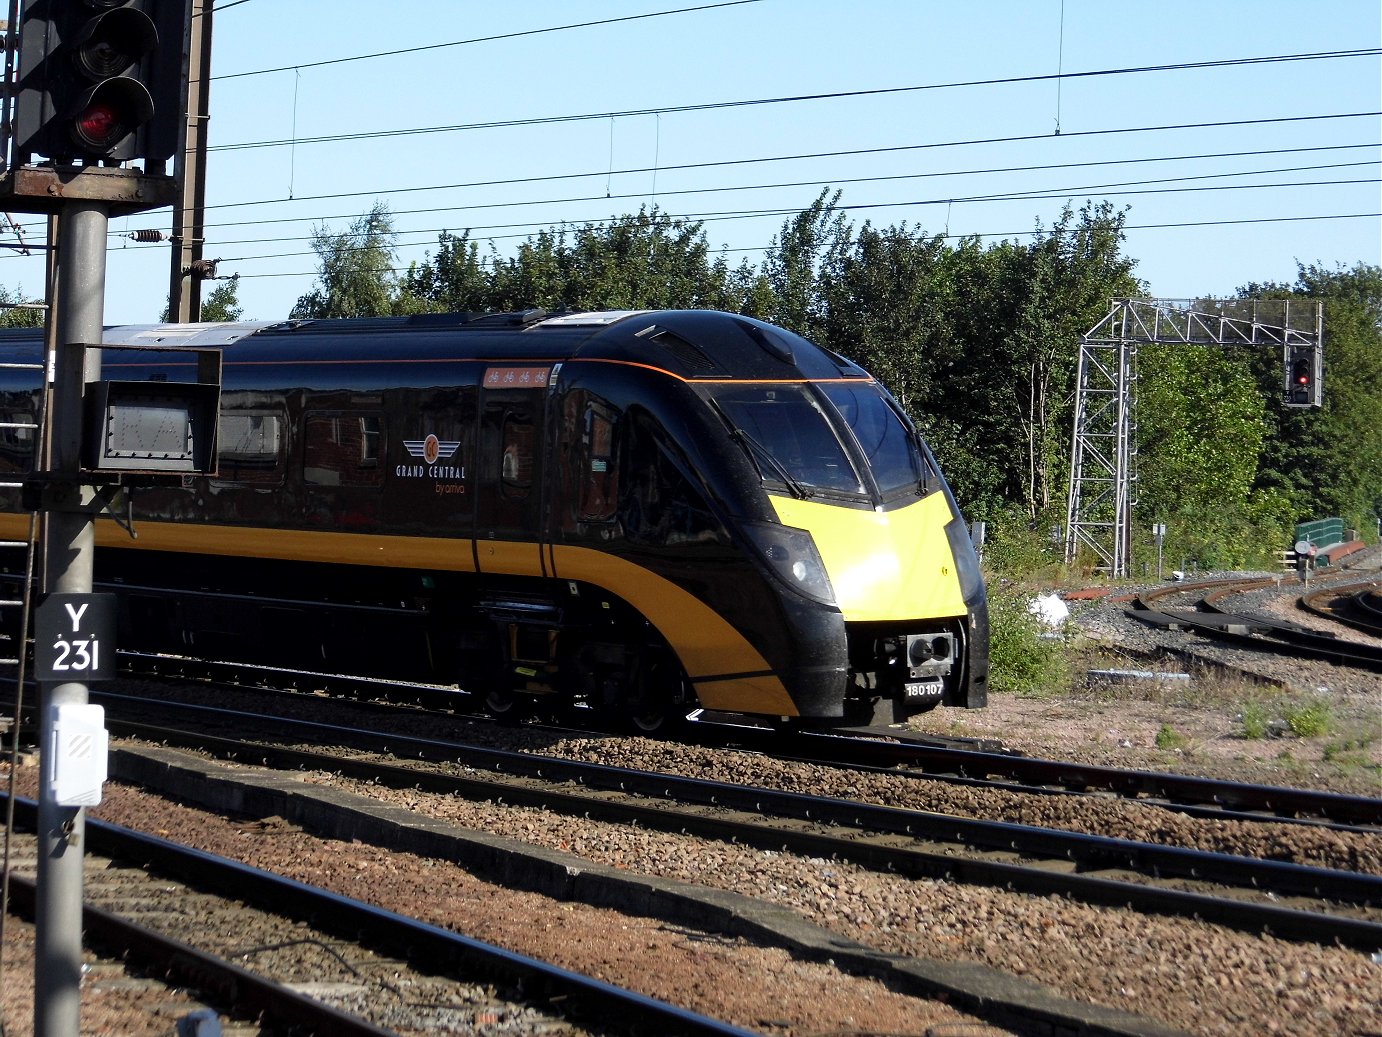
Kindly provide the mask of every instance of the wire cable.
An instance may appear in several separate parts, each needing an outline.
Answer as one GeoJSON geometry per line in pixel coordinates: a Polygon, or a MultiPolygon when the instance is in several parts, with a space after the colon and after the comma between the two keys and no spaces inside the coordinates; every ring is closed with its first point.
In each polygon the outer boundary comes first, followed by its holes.
{"type": "MultiPolygon", "coordinates": [[[[277,67],[225,74],[212,77],[213,81],[241,78],[275,73],[336,65],[359,61],[404,55],[480,43],[516,39],[557,32],[631,22],[680,14],[692,13],[761,2],[761,0],[726,0],[722,2],[692,7],[582,22],[448,42],[357,55],[277,67]]],[[[240,3],[246,0],[235,0],[240,3]]]]}
{"type": "MultiPolygon", "coordinates": [[[[969,195],[907,200],[887,203],[861,203],[856,206],[837,206],[841,209],[1032,200],[1048,200],[1098,193],[1106,197],[1171,193],[1310,186],[1347,186],[1363,183],[1376,183],[1378,179],[1311,181],[1270,184],[1204,185],[1196,187],[1156,188],[1160,185],[1243,176],[1364,167],[1375,168],[1377,163],[1366,161],[1312,166],[1202,174],[1192,176],[1064,187],[1008,191],[969,195]],[[1116,188],[1146,188],[1142,190],[1113,190],[1116,188]]],[[[641,197],[637,195],[592,195],[583,197],[487,203],[477,205],[415,210],[389,215],[433,215],[439,212],[459,212],[476,209],[500,209],[535,205],[625,200],[629,197],[641,197]]],[[[874,182],[912,178],[905,176],[836,181],[827,184],[809,183],[764,186],[760,188],[730,187],[663,192],[664,196],[705,194],[796,187],[835,187],[842,183],[874,182]]],[[[666,218],[675,220],[721,218],[728,216],[776,215],[801,210],[792,208],[729,213],[667,214],[666,218]]],[[[221,245],[285,242],[312,240],[315,234],[221,241],[221,245]]],[[[489,225],[471,224],[468,229],[490,229],[496,227],[539,227],[553,225],[551,220],[535,220],[517,224],[489,225]]],[[[435,235],[446,228],[403,232],[435,235]]],[[[246,226],[242,222],[215,226],[246,226]]],[[[590,221],[601,226],[610,221],[590,221]]]]}
{"type": "Polygon", "coordinates": [[[660,107],[488,121],[425,127],[402,128],[264,141],[241,142],[210,147],[207,151],[218,152],[324,143],[336,143],[487,129],[498,129],[552,125],[586,121],[710,111],[825,100],[866,98],[914,92],[983,86],[1039,83],[1053,80],[1241,66],[1255,64],[1376,56],[1382,53],[1382,47],[1363,50],[1269,56],[1254,58],[1097,70],[1083,72],[1039,75],[812,94],[660,107]]]}
{"type": "MultiPolygon", "coordinates": [[[[659,173],[829,158],[842,158],[913,152],[949,148],[1053,140],[1049,133],[887,146],[712,161],[662,166],[659,173]]],[[[207,210],[384,195],[392,195],[477,186],[499,186],[547,181],[578,176],[605,176],[607,171],[517,178],[503,180],[439,184],[305,195],[292,198],[265,198],[208,205],[207,210]]],[[[1382,110],[1328,114],[1096,129],[1063,133],[1059,139],[1063,141],[1084,137],[1197,129],[1216,129],[1377,117],[1382,115],[1382,110]]],[[[652,172],[652,166],[620,171],[632,174],[652,172]]]]}
{"type": "MultiPolygon", "coordinates": [[[[1124,224],[1122,231],[1238,226],[1282,223],[1382,218],[1382,211],[1371,212],[1270,217],[1143,224],[1124,224]]],[[[951,233],[932,235],[943,240],[952,240],[1032,237],[1048,231],[1026,229],[1018,231],[951,233]]],[[[256,274],[244,273],[236,275],[243,280],[251,280],[287,277],[316,277],[319,271],[286,271],[256,274]]],[[[707,251],[712,254],[747,253],[767,250],[774,246],[761,246],[712,248],[707,251]]],[[[278,255],[222,259],[227,263],[298,257],[314,253],[287,253],[278,255]]],[[[411,265],[387,268],[394,274],[407,273],[411,265]]]]}

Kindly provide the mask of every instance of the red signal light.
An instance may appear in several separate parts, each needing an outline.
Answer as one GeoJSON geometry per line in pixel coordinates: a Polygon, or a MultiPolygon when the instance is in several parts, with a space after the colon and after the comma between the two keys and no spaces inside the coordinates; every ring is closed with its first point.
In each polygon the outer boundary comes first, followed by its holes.
{"type": "Polygon", "coordinates": [[[83,145],[96,150],[100,150],[110,146],[123,137],[127,132],[114,108],[108,104],[97,103],[88,106],[75,119],[73,125],[73,133],[83,145]]]}

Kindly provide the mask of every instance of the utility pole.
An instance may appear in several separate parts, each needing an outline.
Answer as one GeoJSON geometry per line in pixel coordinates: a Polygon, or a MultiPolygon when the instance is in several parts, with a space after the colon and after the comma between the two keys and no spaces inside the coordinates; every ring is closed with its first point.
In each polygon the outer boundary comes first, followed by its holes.
{"type": "Polygon", "coordinates": [[[205,185],[208,134],[212,24],[212,0],[187,0],[190,4],[185,103],[186,114],[175,161],[175,172],[179,194],[173,213],[173,243],[170,275],[169,320],[181,323],[201,321],[201,289],[208,270],[204,260],[205,185]]]}

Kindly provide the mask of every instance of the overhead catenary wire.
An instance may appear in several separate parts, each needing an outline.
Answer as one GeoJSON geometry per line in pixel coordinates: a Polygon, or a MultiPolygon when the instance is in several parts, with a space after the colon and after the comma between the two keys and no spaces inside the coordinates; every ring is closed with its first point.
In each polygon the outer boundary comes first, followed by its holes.
{"type": "MultiPolygon", "coordinates": [[[[661,175],[675,172],[827,158],[848,158],[941,149],[1052,140],[1049,134],[1018,135],[918,143],[697,162],[660,166],[661,175]]],[[[1245,127],[1382,117],[1382,110],[1369,111],[1271,117],[1203,122],[1103,128],[1063,133],[1061,140],[1124,134],[1245,127]]],[[[535,176],[497,180],[397,187],[299,196],[295,198],[262,198],[209,205],[208,210],[332,200],[354,197],[392,195],[477,186],[503,186],[550,181],[578,176],[603,176],[605,171],[592,171],[588,173],[535,176]]],[[[620,170],[620,174],[652,173],[653,166],[620,170]]]]}
{"type": "MultiPolygon", "coordinates": [[[[951,170],[873,178],[822,179],[764,186],[824,186],[830,184],[906,179],[1039,171],[1209,159],[1263,156],[1382,147],[1377,141],[1307,147],[1149,156],[1134,158],[951,170]]],[[[543,183],[606,176],[607,172],[594,170],[527,177],[417,185],[303,196],[292,199],[266,199],[221,203],[207,207],[208,211],[266,205],[337,200],[355,197],[373,197],[543,183]]],[[[1040,135],[895,145],[844,151],[790,154],[690,163],[661,167],[663,173],[729,168],[830,157],[848,157],[995,143],[1007,143],[1048,138],[1040,135]]],[[[1069,137],[1189,129],[1217,129],[1232,126],[1258,126],[1309,121],[1382,117],[1382,111],[1263,118],[1205,123],[1103,128],[1065,135],[1069,137]]],[[[358,216],[354,214],[323,214],[207,223],[207,227],[264,225],[288,222],[313,222],[358,216]]],[[[449,205],[417,209],[392,210],[396,215],[456,211],[465,207],[449,205]]],[[[652,167],[634,167],[614,171],[615,175],[636,175],[650,172],[652,167]]],[[[715,193],[722,188],[705,188],[703,193],[715,193]]],[[[699,193],[694,188],[679,193],[699,193]]],[[[624,197],[640,197],[637,192],[624,197]]],[[[758,189],[752,184],[744,190],[758,189]]]]}
{"type": "MultiPolygon", "coordinates": [[[[1093,194],[1103,197],[1188,192],[1323,186],[1341,186],[1382,182],[1377,177],[1343,180],[1307,181],[1267,184],[1203,185],[1195,187],[1157,188],[1152,185],[1179,183],[1192,180],[1315,170],[1337,169],[1377,165],[1370,161],[1268,170],[1206,174],[1194,176],[1108,184],[1023,190],[835,206],[837,211],[912,206],[946,205],[1029,200],[1050,200],[1093,194]],[[1137,187],[1146,190],[1112,190],[1137,187]]],[[[544,204],[612,200],[619,201],[640,195],[614,196],[592,195],[578,198],[500,202],[389,214],[400,215],[506,208],[544,204]]],[[[659,217],[668,220],[693,221],[787,215],[800,211],[799,207],[681,214],[659,212],[659,217]]],[[[568,221],[537,220],[513,224],[468,224],[469,230],[517,227],[540,228],[564,224],[568,221]]],[[[224,240],[220,245],[305,241],[316,235],[294,235],[286,237],[224,240]]],[[[745,187],[664,191],[666,195],[688,194],[692,195],[753,190],[745,187]]],[[[446,229],[438,227],[406,233],[435,235],[446,229]]],[[[838,186],[834,184],[781,185],[782,186],[838,186]]],[[[601,225],[611,221],[595,220],[580,222],[601,225]]]]}
{"type": "MultiPolygon", "coordinates": [[[[1382,210],[1368,212],[1300,215],[1196,221],[1186,221],[1123,225],[1124,231],[1243,226],[1251,225],[1382,218],[1382,210]]],[[[943,240],[957,240],[974,239],[981,240],[1033,237],[1050,231],[1028,229],[1017,231],[995,231],[936,234],[943,240]]],[[[315,276],[319,271],[277,271],[259,274],[239,274],[240,279],[251,280],[291,277],[300,278],[315,276]]],[[[707,250],[712,254],[732,254],[767,251],[772,245],[720,247],[707,250]]],[[[314,253],[290,253],[271,256],[251,257],[247,259],[272,259],[300,257],[314,253]]],[[[411,265],[388,267],[389,272],[395,274],[407,273],[411,265]]],[[[222,262],[245,262],[247,258],[222,260],[222,262]]]]}
{"type": "MultiPolygon", "coordinates": [[[[978,198],[945,198],[836,205],[834,212],[855,212],[927,205],[1036,200],[1072,200],[1075,196],[1067,192],[1056,192],[1045,195],[1025,194],[978,198]]],[[[755,218],[788,218],[800,213],[800,208],[780,208],[677,214],[661,214],[660,218],[669,222],[677,220],[704,223],[755,218]]],[[[467,237],[474,230],[515,231],[520,233],[484,235],[470,240],[489,241],[526,237],[545,229],[574,230],[587,226],[598,227],[611,224],[613,220],[591,220],[577,226],[527,222],[504,224],[473,225],[465,230],[467,237]]],[[[1239,188],[1305,187],[1382,183],[1382,177],[1346,181],[1300,182],[1278,185],[1235,185],[1239,188]]],[[[427,236],[425,240],[393,243],[394,248],[421,247],[431,243],[446,228],[431,228],[407,233],[427,236]]],[[[315,255],[315,251],[227,258],[224,262],[245,262],[265,259],[315,255]]],[[[1211,188],[1174,188],[1152,191],[1112,192],[1113,197],[1138,194],[1230,189],[1222,186],[1211,188]]],[[[256,239],[220,242],[220,246],[308,240],[300,237],[281,239],[256,239]]],[[[966,237],[972,235],[958,234],[950,237],[966,237]]],[[[344,252],[355,251],[345,247],[344,252]]]]}
{"type": "Polygon", "coordinates": [[[214,146],[207,150],[217,152],[323,143],[338,143],[440,133],[550,125],[583,121],[641,117],[831,100],[867,98],[918,92],[1003,85],[1031,84],[1055,80],[1074,79],[1247,66],[1261,64],[1371,57],[1382,55],[1382,47],[1350,50],[1263,56],[1209,61],[1101,69],[1078,72],[995,78],[952,82],[793,95],[609,111],[590,112],[422,127],[400,128],[260,141],[250,141],[214,146]]]}
{"type": "MultiPolygon", "coordinates": [[[[1039,188],[920,200],[895,204],[955,204],[990,200],[995,201],[1020,200],[1024,198],[1044,199],[1133,187],[1201,180],[1377,166],[1372,160],[1255,170],[1238,170],[1181,177],[1067,187],[1039,188]]],[[[784,183],[691,188],[662,191],[663,197],[704,195],[798,188],[837,188],[841,186],[900,181],[956,174],[925,173],[784,183]]],[[[485,202],[404,210],[390,210],[390,216],[423,215],[589,202],[624,201],[647,197],[646,191],[615,194],[595,194],[568,197],[485,202]]],[[[1376,181],[1339,181],[1254,185],[1227,185],[1204,188],[1230,190],[1236,187],[1318,186],[1322,183],[1342,185],[1376,181]]],[[[317,222],[317,218],[300,217],[289,220],[248,221],[206,225],[211,227],[260,225],[287,222],[317,222]]],[[[291,238],[257,240],[307,240],[302,235],[291,238]]],[[[352,218],[359,214],[345,214],[335,219],[352,218]]],[[[1125,193],[1158,193],[1151,190],[1125,193]]]]}
{"type": "Polygon", "coordinates": [[[308,69],[390,57],[394,57],[467,45],[517,39],[539,35],[646,20],[674,15],[700,12],[761,2],[761,0],[723,0],[719,2],[690,7],[594,20],[492,35],[442,43],[429,44],[276,67],[223,74],[212,77],[213,81],[243,78],[281,72],[308,69]]]}

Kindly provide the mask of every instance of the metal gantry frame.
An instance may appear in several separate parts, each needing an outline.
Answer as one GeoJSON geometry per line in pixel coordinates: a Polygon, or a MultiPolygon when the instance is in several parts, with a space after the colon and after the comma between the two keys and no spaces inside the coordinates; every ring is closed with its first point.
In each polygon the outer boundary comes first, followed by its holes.
{"type": "Polygon", "coordinates": [[[1135,505],[1137,345],[1142,344],[1278,347],[1285,366],[1293,350],[1312,349],[1317,372],[1322,345],[1322,304],[1314,302],[1291,300],[1199,300],[1192,302],[1139,298],[1114,298],[1106,315],[1082,336],[1078,360],[1065,550],[1066,565],[1073,564],[1082,547],[1094,553],[1098,570],[1116,578],[1129,576],[1132,542],[1132,513],[1135,505]]]}

